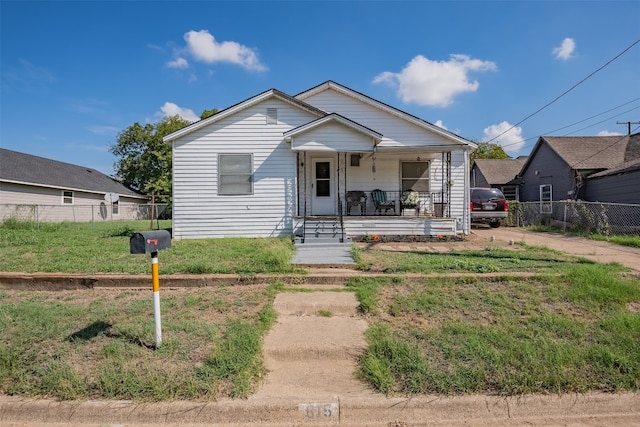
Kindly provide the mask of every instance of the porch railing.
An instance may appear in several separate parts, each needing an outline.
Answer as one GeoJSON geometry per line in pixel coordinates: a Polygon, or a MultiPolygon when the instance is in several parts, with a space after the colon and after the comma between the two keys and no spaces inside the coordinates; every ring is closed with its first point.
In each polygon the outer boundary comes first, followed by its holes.
{"type": "Polygon", "coordinates": [[[448,194],[441,192],[418,192],[418,201],[417,206],[407,206],[402,203],[402,192],[398,191],[385,191],[386,199],[390,204],[381,206],[375,202],[370,191],[364,190],[367,197],[365,204],[355,204],[349,203],[346,194],[340,199],[344,208],[339,210],[346,216],[371,216],[375,215],[390,216],[415,216],[441,218],[448,218],[450,214],[448,194]]]}

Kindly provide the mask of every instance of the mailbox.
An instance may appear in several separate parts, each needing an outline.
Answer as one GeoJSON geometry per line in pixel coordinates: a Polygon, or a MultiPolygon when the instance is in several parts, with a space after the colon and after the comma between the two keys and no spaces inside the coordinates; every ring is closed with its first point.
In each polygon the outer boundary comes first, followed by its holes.
{"type": "Polygon", "coordinates": [[[153,231],[135,232],[130,238],[130,254],[140,254],[153,253],[163,249],[167,249],[171,247],[171,236],[169,232],[165,230],[151,230],[153,231]]]}

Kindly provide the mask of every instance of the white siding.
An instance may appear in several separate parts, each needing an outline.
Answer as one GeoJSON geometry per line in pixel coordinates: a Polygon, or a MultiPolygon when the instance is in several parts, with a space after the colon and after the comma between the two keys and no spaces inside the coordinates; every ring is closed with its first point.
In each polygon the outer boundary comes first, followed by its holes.
{"type": "Polygon", "coordinates": [[[292,148],[295,150],[315,151],[348,152],[371,152],[374,146],[372,138],[338,123],[329,123],[298,135],[293,138],[292,148]]]}
{"type": "Polygon", "coordinates": [[[449,145],[456,147],[451,141],[406,120],[383,111],[370,105],[364,104],[353,98],[332,90],[326,90],[303,100],[304,101],[327,112],[334,112],[344,116],[379,133],[384,135],[379,147],[387,147],[402,146],[409,147],[435,145],[449,145]]]}
{"type": "Polygon", "coordinates": [[[297,204],[296,155],[283,137],[284,132],[315,119],[310,114],[274,98],[270,98],[175,141],[173,149],[173,234],[175,239],[242,236],[249,237],[266,237],[290,235],[297,204]],[[254,171],[253,194],[240,196],[218,196],[218,175],[217,162],[219,153],[245,153],[253,155],[254,171]],[[278,125],[266,125],[266,108],[278,108],[278,125]]]}
{"type": "Polygon", "coordinates": [[[111,204],[104,201],[104,194],[91,193],[73,190],[73,204],[63,204],[62,199],[63,190],[55,188],[28,185],[2,182],[0,186],[0,220],[12,217],[26,220],[54,222],[67,221],[86,221],[138,219],[141,211],[137,208],[141,204],[148,204],[145,200],[124,197],[120,197],[118,214],[112,216],[111,204]]]}

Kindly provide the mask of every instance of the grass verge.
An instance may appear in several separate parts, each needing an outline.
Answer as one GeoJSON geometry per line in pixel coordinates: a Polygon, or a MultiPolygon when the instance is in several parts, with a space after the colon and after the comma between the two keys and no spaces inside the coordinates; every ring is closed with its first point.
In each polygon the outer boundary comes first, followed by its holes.
{"type": "Polygon", "coordinates": [[[368,334],[368,348],[360,357],[359,376],[384,394],[439,394],[496,393],[501,395],[631,390],[640,390],[640,289],[636,281],[621,279],[615,266],[576,264],[559,276],[537,276],[525,279],[490,278],[480,279],[471,278],[427,279],[421,284],[386,281],[352,283],[357,293],[367,295],[364,299],[372,324],[368,334]]]}
{"type": "Polygon", "coordinates": [[[0,291],[0,392],[12,395],[55,398],[64,400],[99,398],[143,401],[188,400],[209,400],[224,397],[246,397],[265,374],[262,362],[261,343],[262,334],[269,329],[276,316],[271,304],[278,286],[250,285],[239,287],[221,287],[213,289],[163,290],[161,298],[163,341],[159,349],[154,350],[153,298],[149,292],[103,290],[44,292],[0,291]]]}

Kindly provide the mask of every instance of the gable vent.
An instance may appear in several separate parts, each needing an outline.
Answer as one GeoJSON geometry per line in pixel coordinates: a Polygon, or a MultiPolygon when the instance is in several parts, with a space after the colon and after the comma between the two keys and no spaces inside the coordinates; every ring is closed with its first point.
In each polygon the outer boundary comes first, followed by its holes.
{"type": "Polygon", "coordinates": [[[266,125],[272,124],[276,124],[278,123],[277,114],[277,108],[267,108],[267,120],[266,125]]]}

